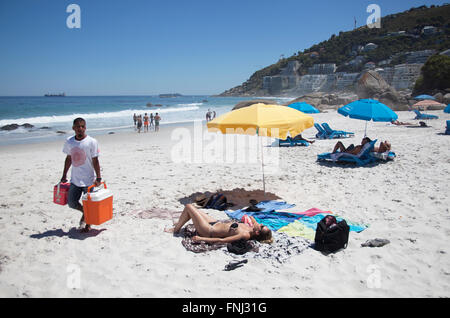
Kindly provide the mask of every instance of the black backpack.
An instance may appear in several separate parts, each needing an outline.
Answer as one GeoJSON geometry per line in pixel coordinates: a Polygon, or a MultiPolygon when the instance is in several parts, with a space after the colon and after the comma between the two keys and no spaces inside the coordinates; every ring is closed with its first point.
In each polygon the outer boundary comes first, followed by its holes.
{"type": "Polygon", "coordinates": [[[320,221],[317,225],[315,236],[315,249],[327,253],[334,252],[342,248],[346,248],[348,241],[350,228],[347,224],[345,220],[337,222],[335,217],[331,215],[328,215],[320,221]]]}

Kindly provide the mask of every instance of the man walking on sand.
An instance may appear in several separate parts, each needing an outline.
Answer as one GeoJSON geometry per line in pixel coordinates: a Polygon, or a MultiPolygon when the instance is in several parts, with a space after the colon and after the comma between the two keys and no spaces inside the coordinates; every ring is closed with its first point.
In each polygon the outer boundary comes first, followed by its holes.
{"type": "Polygon", "coordinates": [[[60,182],[67,182],[67,172],[72,165],[69,193],[68,194],[68,204],[70,208],[75,209],[81,212],[82,216],[80,220],[80,230],[87,233],[90,229],[90,225],[84,222],[83,206],[79,203],[82,193],[87,193],[87,188],[92,185],[99,186],[102,180],[101,176],[99,160],[98,161],[99,152],[97,140],[87,135],[86,134],[86,121],[82,118],[76,118],[73,123],[74,136],[68,138],[65,143],[62,151],[67,155],[65,160],[63,174],[60,182]]]}

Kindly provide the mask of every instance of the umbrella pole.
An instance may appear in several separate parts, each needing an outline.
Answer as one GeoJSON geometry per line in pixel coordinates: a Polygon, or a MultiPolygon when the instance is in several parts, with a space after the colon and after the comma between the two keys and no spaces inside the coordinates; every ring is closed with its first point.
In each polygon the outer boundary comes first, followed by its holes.
{"type": "Polygon", "coordinates": [[[260,139],[261,158],[262,166],[263,182],[263,187],[264,197],[265,195],[265,179],[264,168],[264,164],[263,151],[261,138],[258,135],[258,139],[260,139]]]}
{"type": "Polygon", "coordinates": [[[364,137],[368,136],[367,135],[366,133],[367,129],[367,125],[368,121],[366,121],[365,128],[365,132],[364,137]]]}

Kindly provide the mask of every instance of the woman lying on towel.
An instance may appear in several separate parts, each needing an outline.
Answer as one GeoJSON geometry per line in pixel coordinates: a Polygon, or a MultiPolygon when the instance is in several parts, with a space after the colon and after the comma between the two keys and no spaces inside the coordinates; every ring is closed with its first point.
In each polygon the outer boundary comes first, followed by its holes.
{"type": "MultiPolygon", "coordinates": [[[[335,146],[332,153],[336,153],[338,151],[347,153],[355,155],[359,154],[364,145],[372,141],[369,137],[364,137],[362,140],[361,145],[355,146],[352,143],[350,146],[346,148],[341,141],[338,141],[335,146]]],[[[381,142],[379,147],[375,147],[373,148],[373,152],[383,153],[391,150],[391,144],[387,141],[383,141],[385,142],[381,142]]]]}
{"type": "Polygon", "coordinates": [[[255,239],[262,242],[271,242],[272,238],[272,233],[269,228],[256,222],[254,218],[250,216],[252,224],[238,222],[218,221],[190,204],[187,204],[178,221],[172,229],[165,229],[166,232],[177,233],[181,230],[182,226],[191,219],[199,235],[192,238],[195,241],[201,241],[209,243],[228,243],[242,239],[246,240],[255,239]]]}

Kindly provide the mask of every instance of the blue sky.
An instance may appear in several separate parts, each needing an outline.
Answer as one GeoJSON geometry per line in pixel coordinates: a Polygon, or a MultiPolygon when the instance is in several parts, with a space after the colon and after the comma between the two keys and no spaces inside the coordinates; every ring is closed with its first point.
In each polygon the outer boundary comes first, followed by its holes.
{"type": "Polygon", "coordinates": [[[2,46],[0,53],[0,96],[40,96],[48,92],[65,92],[69,95],[146,95],[173,92],[185,94],[218,94],[247,80],[255,71],[276,62],[283,53],[287,57],[329,38],[333,34],[352,29],[356,18],[358,27],[365,24],[369,14],[365,11],[368,5],[374,3],[379,5],[383,16],[423,5],[440,5],[448,1],[404,0],[399,1],[375,0],[366,1],[354,0],[333,1],[271,0],[167,0],[163,1],[145,0],[0,0],[0,39],[2,46]],[[78,4],[81,9],[81,29],[69,29],[66,24],[68,4],[78,4]]]}

